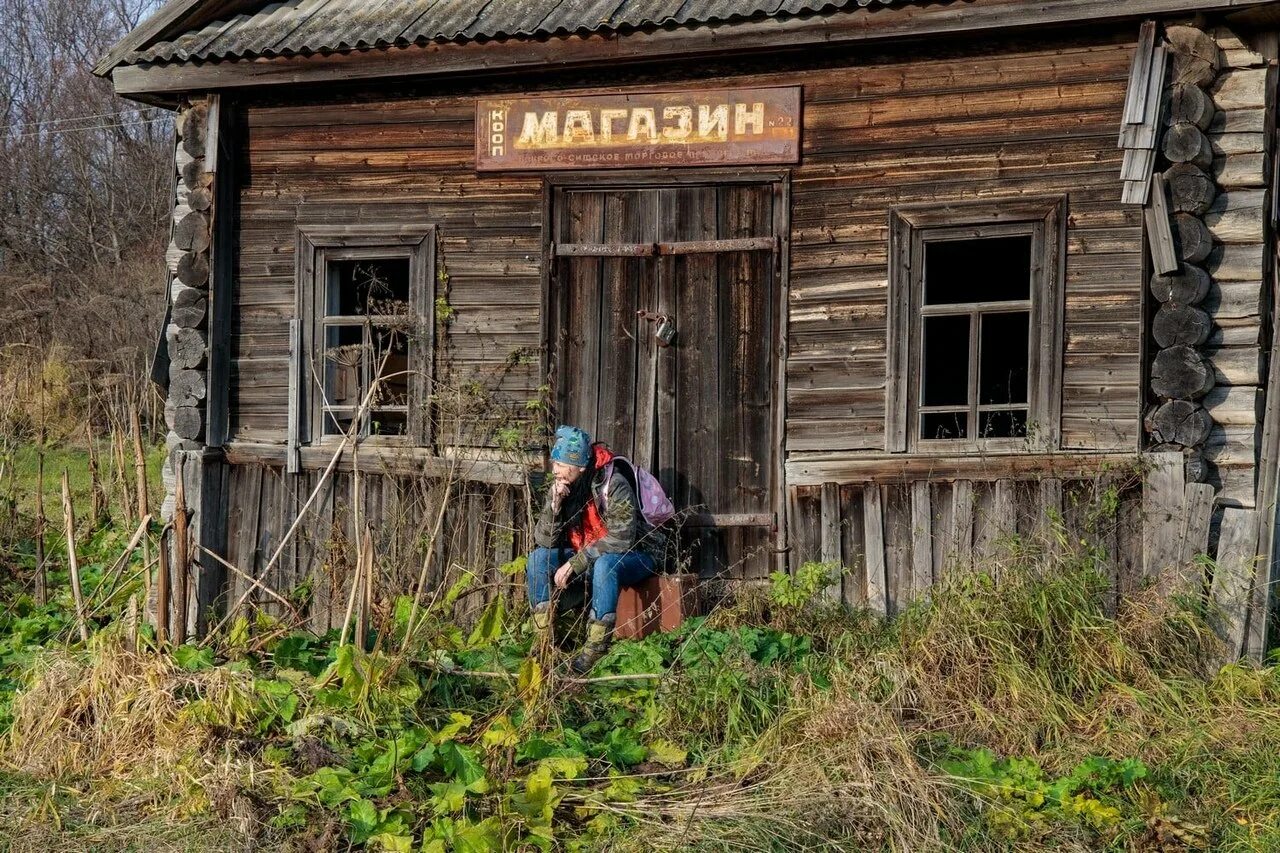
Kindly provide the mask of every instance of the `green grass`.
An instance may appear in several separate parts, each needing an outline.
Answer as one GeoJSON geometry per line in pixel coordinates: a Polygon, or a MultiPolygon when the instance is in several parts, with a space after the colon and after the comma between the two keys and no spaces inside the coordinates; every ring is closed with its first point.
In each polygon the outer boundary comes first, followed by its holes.
{"type": "MultiPolygon", "coordinates": [[[[90,491],[89,454],[86,446],[48,446],[44,451],[44,508],[47,518],[61,520],[62,514],[60,477],[66,470],[73,501],[78,517],[82,517],[88,512],[90,491]]],[[[22,444],[15,453],[14,484],[19,512],[31,516],[35,514],[36,496],[39,492],[39,448],[33,444],[22,444]]],[[[165,458],[164,446],[160,445],[147,448],[147,468],[151,506],[155,507],[163,497],[161,471],[165,458]]],[[[110,466],[111,447],[109,443],[101,442],[98,451],[100,463],[105,469],[99,477],[114,476],[114,468],[110,466]]],[[[126,460],[126,476],[131,501],[134,487],[133,457],[131,449],[126,460]]],[[[110,494],[120,495],[120,488],[114,480],[103,484],[110,494]]],[[[7,489],[7,482],[0,485],[7,489]]]]}

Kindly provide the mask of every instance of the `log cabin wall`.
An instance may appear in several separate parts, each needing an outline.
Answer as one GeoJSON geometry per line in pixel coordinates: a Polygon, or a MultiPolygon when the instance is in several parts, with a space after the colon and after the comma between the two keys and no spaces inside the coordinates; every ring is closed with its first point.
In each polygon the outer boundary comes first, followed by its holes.
{"type": "MultiPolygon", "coordinates": [[[[1145,399],[1146,278],[1142,210],[1119,204],[1121,152],[1116,146],[1136,32],[1128,26],[1079,38],[958,45],[884,55],[825,57],[813,66],[772,73],[644,77],[635,87],[804,85],[804,160],[791,171],[785,319],[785,457],[788,565],[823,558],[850,566],[839,595],[891,611],[938,579],[953,558],[987,557],[1005,535],[1044,533],[1043,507],[1059,508],[1078,538],[1086,528],[1128,571],[1119,588],[1155,570],[1164,552],[1143,551],[1143,539],[1199,513],[1205,496],[1170,474],[1156,492],[1168,509],[1145,535],[1142,517],[1152,498],[1117,473],[1140,453],[1145,399]],[[890,213],[897,208],[946,208],[1023,199],[1061,199],[1065,202],[1060,407],[1055,446],[982,453],[890,453],[887,428],[890,213]],[[1108,529],[1083,524],[1085,498],[1112,490],[1121,499],[1108,529]]],[[[436,328],[439,377],[494,385],[516,414],[543,388],[545,193],[541,175],[478,175],[474,170],[474,94],[387,97],[377,92],[313,103],[248,101],[243,104],[229,412],[231,561],[256,574],[314,484],[328,454],[304,450],[302,475],[282,475],[289,427],[290,321],[297,311],[295,239],[299,217],[344,222],[427,221],[437,227],[436,299],[452,316],[436,328]]],[[[306,520],[300,544],[266,580],[285,591],[312,577],[315,626],[328,626],[341,602],[343,572],[314,551],[315,543],[349,543],[357,503],[368,518],[410,518],[406,531],[426,530],[439,502],[411,497],[416,487],[403,460],[392,470],[368,469],[363,500],[355,500],[349,473],[326,486],[318,514],[306,520]]],[[[445,526],[455,532],[438,559],[436,580],[468,562],[492,567],[527,545],[528,496],[517,473],[496,467],[457,490],[445,526]]],[[[495,448],[494,431],[480,427],[453,443],[495,448]]],[[[555,81],[546,91],[608,88],[605,82],[555,81]]],[[[388,531],[385,547],[411,552],[415,540],[388,531]]]]}

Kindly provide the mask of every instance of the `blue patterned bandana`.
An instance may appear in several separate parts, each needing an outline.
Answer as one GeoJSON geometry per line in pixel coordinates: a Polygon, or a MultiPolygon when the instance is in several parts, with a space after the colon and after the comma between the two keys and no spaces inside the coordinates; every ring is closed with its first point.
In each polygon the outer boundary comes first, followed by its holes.
{"type": "Polygon", "coordinates": [[[556,440],[551,451],[551,460],[584,468],[588,466],[590,455],[590,437],[586,432],[576,427],[566,425],[562,425],[555,431],[556,440]]]}

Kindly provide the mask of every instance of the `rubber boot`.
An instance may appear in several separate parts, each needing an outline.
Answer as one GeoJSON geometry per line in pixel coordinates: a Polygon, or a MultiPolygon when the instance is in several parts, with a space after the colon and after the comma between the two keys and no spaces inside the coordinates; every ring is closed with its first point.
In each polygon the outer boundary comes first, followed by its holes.
{"type": "Polygon", "coordinates": [[[595,665],[608,651],[613,639],[613,631],[616,618],[616,614],[611,614],[603,620],[592,620],[588,622],[586,641],[581,651],[572,661],[570,665],[576,673],[584,674],[590,671],[595,665]]]}
{"type": "Polygon", "coordinates": [[[530,618],[530,624],[532,639],[531,648],[536,649],[551,641],[553,614],[551,602],[544,602],[534,607],[530,618]]]}

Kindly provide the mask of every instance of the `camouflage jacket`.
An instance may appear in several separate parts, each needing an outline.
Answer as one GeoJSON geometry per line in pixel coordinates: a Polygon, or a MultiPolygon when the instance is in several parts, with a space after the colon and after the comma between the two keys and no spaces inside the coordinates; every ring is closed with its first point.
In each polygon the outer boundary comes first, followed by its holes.
{"type": "MultiPolygon", "coordinates": [[[[624,553],[635,550],[648,554],[653,558],[656,570],[660,568],[665,554],[665,536],[662,531],[651,526],[638,508],[633,488],[628,478],[619,468],[615,468],[608,483],[604,483],[604,471],[597,472],[591,488],[591,495],[597,507],[604,506],[603,520],[607,533],[600,539],[578,551],[570,561],[575,574],[581,574],[601,555],[607,553],[624,553]]],[[[548,490],[534,533],[535,543],[544,548],[568,548],[568,531],[581,522],[583,508],[561,507],[558,513],[553,506],[552,489],[548,490]]]]}

